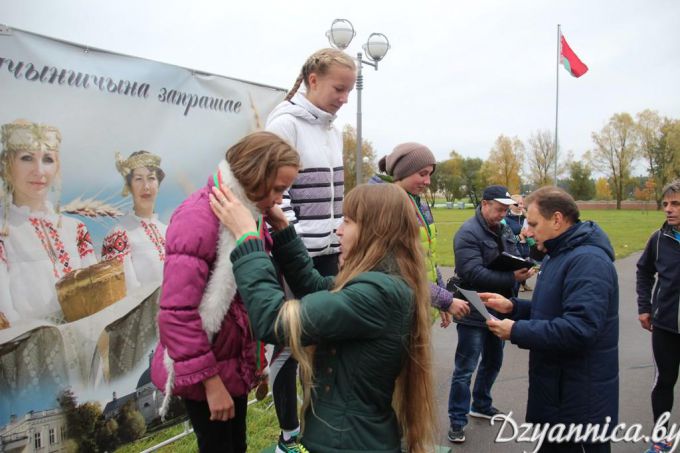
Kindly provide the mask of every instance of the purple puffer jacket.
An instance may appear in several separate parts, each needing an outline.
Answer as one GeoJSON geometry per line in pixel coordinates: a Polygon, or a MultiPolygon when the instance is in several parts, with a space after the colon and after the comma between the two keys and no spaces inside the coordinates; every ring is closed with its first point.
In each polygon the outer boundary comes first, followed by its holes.
{"type": "MultiPolygon", "coordinates": [[[[211,179],[206,186],[193,194],[179,206],[173,214],[166,233],[166,255],[158,321],[160,338],[152,360],[151,373],[152,381],[160,389],[164,391],[168,374],[164,361],[165,349],[174,362],[175,379],[172,394],[194,400],[206,400],[202,381],[214,375],[220,376],[230,394],[237,397],[245,395],[253,388],[256,375],[256,343],[253,338],[246,310],[238,293],[233,299],[218,331],[211,342],[203,327],[199,306],[217,258],[218,242],[220,230],[218,220],[211,211],[208,195],[214,185],[211,179]]],[[[271,237],[266,237],[265,244],[271,246],[271,237]]],[[[233,279],[233,275],[214,276],[233,279]]]]}

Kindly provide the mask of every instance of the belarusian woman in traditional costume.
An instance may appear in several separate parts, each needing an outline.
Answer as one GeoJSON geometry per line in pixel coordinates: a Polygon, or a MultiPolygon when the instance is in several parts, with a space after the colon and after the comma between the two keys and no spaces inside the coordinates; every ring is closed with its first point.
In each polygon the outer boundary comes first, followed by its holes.
{"type": "Polygon", "coordinates": [[[88,231],[83,223],[73,218],[63,217],[47,198],[51,190],[58,192],[60,176],[60,154],[61,134],[57,128],[24,120],[17,120],[11,123],[2,125],[2,151],[0,155],[0,177],[2,181],[2,228],[0,234],[0,313],[10,325],[23,319],[44,319],[61,320],[62,311],[58,302],[55,284],[61,277],[74,270],[96,263],[96,259],[88,231]]]}
{"type": "Polygon", "coordinates": [[[125,275],[128,292],[133,288],[152,283],[160,284],[162,279],[163,265],[165,258],[165,239],[166,225],[159,221],[154,210],[160,184],[164,177],[164,172],[160,167],[161,157],[144,150],[132,153],[125,161],[116,152],[116,168],[124,179],[123,196],[133,195],[133,211],[119,219],[119,223],[110,230],[104,239],[102,249],[102,260],[120,259],[124,262],[125,275]]]}
{"type": "Polygon", "coordinates": [[[6,334],[0,343],[0,412],[21,414],[37,407],[43,407],[45,401],[53,401],[58,392],[70,384],[70,376],[80,369],[76,354],[66,355],[72,343],[62,341],[62,334],[55,328],[34,328],[44,321],[60,323],[64,316],[57,297],[56,282],[73,271],[97,263],[88,231],[83,223],[75,219],[61,216],[58,202],[55,208],[48,199],[50,192],[55,190],[54,199],[59,200],[60,158],[61,133],[57,128],[24,120],[18,120],[1,126],[2,148],[0,155],[0,176],[2,183],[0,238],[0,316],[6,334]]]}

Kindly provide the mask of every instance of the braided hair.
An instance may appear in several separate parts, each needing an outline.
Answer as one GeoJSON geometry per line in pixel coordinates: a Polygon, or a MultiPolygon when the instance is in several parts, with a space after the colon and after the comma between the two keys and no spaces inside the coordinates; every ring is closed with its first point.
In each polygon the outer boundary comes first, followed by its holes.
{"type": "Polygon", "coordinates": [[[289,101],[299,89],[300,85],[304,82],[305,86],[309,89],[309,75],[313,73],[324,76],[333,64],[341,65],[356,71],[356,66],[353,59],[343,51],[331,48],[324,48],[315,52],[306,60],[301,69],[300,73],[293,86],[284,100],[289,101]]]}

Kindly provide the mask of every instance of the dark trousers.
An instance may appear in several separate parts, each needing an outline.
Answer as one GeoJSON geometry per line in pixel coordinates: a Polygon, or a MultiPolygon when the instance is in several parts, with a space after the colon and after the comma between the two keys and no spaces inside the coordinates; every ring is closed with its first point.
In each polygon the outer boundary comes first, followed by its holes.
{"type": "Polygon", "coordinates": [[[655,365],[656,365],[656,374],[651,396],[653,413],[655,424],[664,412],[669,412],[672,410],[674,397],[674,387],[677,380],[680,367],[680,334],[654,327],[652,333],[652,347],[655,365]]]}
{"type": "Polygon", "coordinates": [[[605,443],[590,444],[580,443],[552,443],[544,442],[541,447],[538,453],[611,453],[611,445],[609,442],[605,443]]]}
{"type": "Polygon", "coordinates": [[[208,401],[199,401],[184,399],[185,406],[196,436],[200,453],[245,453],[247,448],[246,435],[247,396],[237,397],[232,396],[235,409],[235,417],[227,421],[211,421],[208,401]]]}

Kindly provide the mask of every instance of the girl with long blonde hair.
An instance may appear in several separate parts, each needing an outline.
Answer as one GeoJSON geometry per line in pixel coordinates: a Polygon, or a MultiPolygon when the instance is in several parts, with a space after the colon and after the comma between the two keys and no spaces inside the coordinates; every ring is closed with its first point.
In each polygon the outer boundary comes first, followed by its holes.
{"type": "MultiPolygon", "coordinates": [[[[412,204],[403,190],[393,185],[360,185],[348,194],[344,203],[344,221],[337,231],[341,243],[340,271],[337,277],[323,277],[315,270],[302,242],[281,211],[275,215],[270,209],[270,222],[274,230],[273,258],[298,300],[287,300],[276,278],[274,265],[264,250],[262,241],[253,236],[233,250],[231,258],[239,292],[247,308],[255,336],[266,341],[288,344],[301,364],[306,403],[303,407],[304,428],[301,440],[302,446],[312,452],[370,451],[400,452],[400,438],[405,440],[408,451],[417,453],[430,451],[433,439],[433,401],[431,371],[429,292],[419,240],[419,230],[412,204]]],[[[215,192],[213,211],[225,226],[237,236],[246,235],[255,227],[255,221],[227,188],[215,192]]]]}

